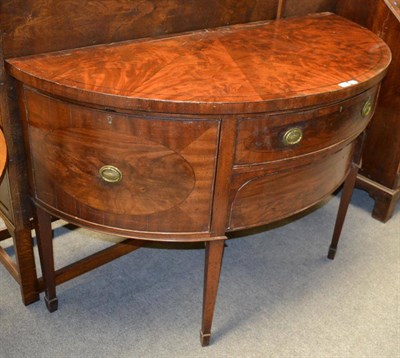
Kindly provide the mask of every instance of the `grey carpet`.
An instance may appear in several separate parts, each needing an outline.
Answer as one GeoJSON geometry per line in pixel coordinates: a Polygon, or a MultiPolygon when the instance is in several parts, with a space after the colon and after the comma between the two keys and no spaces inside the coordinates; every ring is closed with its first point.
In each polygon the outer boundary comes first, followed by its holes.
{"type": "MultiPolygon", "coordinates": [[[[334,196],[319,208],[284,225],[277,225],[230,239],[225,253],[213,329],[212,345],[203,349],[199,343],[201,312],[204,251],[200,249],[177,249],[143,248],[58,287],[59,310],[52,314],[48,313],[42,300],[27,307],[21,303],[18,286],[4,268],[0,266],[0,358],[28,357],[32,358],[63,357],[326,357],[358,357],[391,358],[400,357],[400,211],[398,206],[393,218],[385,225],[369,217],[373,202],[365,192],[356,189],[348,214],[336,259],[332,262],[326,258],[339,198],[334,196]]],[[[107,236],[80,229],[71,231],[57,223],[55,245],[57,266],[62,266],[110,244],[111,239],[107,236]]]]}

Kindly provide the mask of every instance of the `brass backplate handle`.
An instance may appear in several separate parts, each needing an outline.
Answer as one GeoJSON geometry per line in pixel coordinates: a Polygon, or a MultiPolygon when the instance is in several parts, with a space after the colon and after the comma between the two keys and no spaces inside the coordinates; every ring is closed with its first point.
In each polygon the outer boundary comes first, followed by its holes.
{"type": "Polygon", "coordinates": [[[362,116],[365,117],[366,117],[371,113],[372,109],[372,102],[370,98],[368,98],[368,99],[364,104],[363,108],[362,109],[362,116]]]}
{"type": "Polygon", "coordinates": [[[122,179],[122,173],[117,167],[110,165],[104,165],[104,166],[100,168],[99,172],[100,178],[106,182],[114,184],[119,183],[122,179]]]}
{"type": "Polygon", "coordinates": [[[283,141],[284,145],[293,145],[297,144],[302,140],[303,136],[303,132],[301,128],[294,127],[296,128],[291,128],[286,131],[283,137],[283,141]]]}

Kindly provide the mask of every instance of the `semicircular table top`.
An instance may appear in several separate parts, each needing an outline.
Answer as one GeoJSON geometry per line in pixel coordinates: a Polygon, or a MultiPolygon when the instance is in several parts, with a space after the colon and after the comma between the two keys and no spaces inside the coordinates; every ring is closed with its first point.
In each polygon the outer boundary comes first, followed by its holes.
{"type": "Polygon", "coordinates": [[[307,105],[307,97],[322,95],[328,100],[340,99],[341,94],[358,93],[381,80],[391,59],[390,51],[383,41],[367,29],[331,13],[321,13],[302,17],[237,25],[157,38],[136,40],[18,58],[7,60],[7,70],[17,79],[35,88],[65,97],[106,106],[144,110],[162,110],[186,113],[188,108],[209,113],[226,113],[238,111],[255,112],[278,109],[281,101],[286,101],[285,108],[295,108],[307,105]]]}

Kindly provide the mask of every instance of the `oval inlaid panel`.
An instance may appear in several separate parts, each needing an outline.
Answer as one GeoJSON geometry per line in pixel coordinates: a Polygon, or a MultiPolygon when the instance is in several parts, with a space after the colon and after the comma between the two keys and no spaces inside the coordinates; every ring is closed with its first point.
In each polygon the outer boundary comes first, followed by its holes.
{"type": "Polygon", "coordinates": [[[135,136],[112,133],[105,131],[94,131],[86,129],[65,129],[49,131],[43,144],[43,152],[46,156],[45,164],[55,184],[78,201],[93,208],[117,214],[145,215],[169,209],[185,200],[193,190],[195,182],[195,177],[192,167],[183,157],[174,151],[160,144],[135,136]],[[99,169],[105,165],[113,165],[122,172],[122,180],[118,183],[109,183],[100,178],[99,169]]]}

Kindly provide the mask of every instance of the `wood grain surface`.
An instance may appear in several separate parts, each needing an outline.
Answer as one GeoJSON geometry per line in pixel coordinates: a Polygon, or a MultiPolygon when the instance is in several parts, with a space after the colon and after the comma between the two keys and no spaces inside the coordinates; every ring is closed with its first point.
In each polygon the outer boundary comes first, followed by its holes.
{"type": "Polygon", "coordinates": [[[400,190],[400,82],[399,84],[400,72],[400,20],[382,3],[378,8],[379,11],[374,15],[370,14],[374,19],[375,23],[372,29],[377,32],[390,47],[392,52],[392,62],[388,70],[387,75],[382,84],[380,96],[376,113],[371,122],[369,129],[363,156],[363,163],[360,173],[390,189],[400,190]]]}
{"type": "Polygon", "coordinates": [[[2,236],[12,237],[15,257],[11,258],[5,250],[0,249],[0,260],[20,285],[22,302],[27,305],[38,300],[36,266],[31,234],[32,203],[29,197],[28,180],[28,172],[25,157],[25,149],[23,143],[22,123],[19,118],[18,100],[16,90],[17,85],[15,80],[6,73],[2,48],[0,45],[0,123],[7,145],[8,160],[3,179],[0,185],[0,209],[2,218],[7,228],[1,231],[2,236]]]}
{"type": "Polygon", "coordinates": [[[336,0],[308,0],[304,1],[298,0],[283,0],[284,5],[282,10],[284,18],[285,17],[299,16],[312,13],[325,12],[327,11],[334,12],[336,4],[336,0]]]}
{"type": "Polygon", "coordinates": [[[338,10],[340,14],[369,28],[386,42],[392,51],[392,61],[385,78],[382,82],[379,99],[375,113],[368,128],[363,154],[363,162],[357,182],[357,186],[368,191],[370,195],[375,201],[372,216],[377,219],[384,222],[390,219],[400,198],[400,94],[399,87],[400,65],[400,49],[399,45],[400,29],[400,1],[388,0],[370,1],[366,4],[359,0],[346,1],[338,0],[338,10]]]}
{"type": "Polygon", "coordinates": [[[275,17],[278,0],[247,0],[243,1],[231,0],[120,0],[85,1],[79,0],[1,0],[0,5],[0,27],[4,37],[4,52],[7,58],[92,45],[181,32],[247,22],[272,19],[275,17]]]}
{"type": "MultiPolygon", "coordinates": [[[[171,36],[110,44],[8,60],[7,68],[19,81],[20,114],[28,156],[31,194],[37,210],[37,230],[44,275],[45,299],[51,312],[56,308],[56,274],[54,270],[51,228],[51,216],[104,232],[145,240],[174,241],[206,241],[205,281],[201,343],[208,346],[226,232],[264,224],[288,217],[320,201],[345,181],[345,194],[342,198],[329,258],[333,258],[354,183],[362,140],[357,140],[370,119],[378,88],[390,61],[390,50],[376,35],[357,25],[335,15],[325,13],[297,18],[232,26],[171,36]],[[282,134],[293,126],[303,130],[303,139],[290,148],[282,148],[282,134]],[[105,165],[113,165],[124,174],[114,185],[105,181],[98,169],[105,165]]],[[[91,261],[93,267],[106,261],[98,257],[91,261]]],[[[71,277],[87,271],[78,267],[71,277]]]]}
{"type": "Polygon", "coordinates": [[[219,125],[218,120],[185,120],[137,117],[96,110],[55,100],[26,89],[25,98],[27,111],[28,133],[31,165],[33,170],[32,186],[35,199],[67,214],[88,221],[96,222],[104,226],[147,232],[208,232],[209,230],[217,152],[219,125]],[[113,184],[105,182],[99,174],[99,169],[105,165],[113,165],[122,172],[122,181],[113,184]]]}
{"type": "Polygon", "coordinates": [[[287,217],[315,204],[337,188],[345,180],[348,171],[354,145],[350,144],[333,154],[325,156],[321,153],[316,160],[307,162],[298,166],[301,161],[287,165],[283,170],[275,172],[267,167],[251,174],[247,173],[234,173],[231,190],[235,193],[231,208],[229,230],[236,230],[269,223],[287,217]]]}
{"type": "Polygon", "coordinates": [[[396,18],[400,21],[400,2],[397,0],[385,0],[385,2],[396,18]]]}
{"type": "Polygon", "coordinates": [[[3,132],[0,129],[0,180],[1,182],[2,178],[6,164],[7,156],[7,148],[3,132]]]}
{"type": "Polygon", "coordinates": [[[366,116],[362,116],[362,109],[366,102],[376,103],[377,87],[374,88],[348,100],[315,109],[290,113],[278,113],[261,115],[257,117],[242,117],[239,122],[235,161],[235,165],[245,165],[258,164],[302,155],[320,150],[339,143],[347,141],[360,133],[367,125],[373,114],[373,110],[366,116]],[[302,132],[302,139],[298,144],[288,145],[283,142],[283,135],[292,128],[299,128],[302,132]]]}
{"type": "Polygon", "coordinates": [[[253,112],[294,108],[340,99],[359,93],[379,82],[384,75],[390,58],[390,51],[379,38],[361,27],[332,14],[319,14],[310,16],[222,28],[166,38],[128,42],[8,60],[8,69],[12,75],[26,84],[57,95],[105,106],[162,112],[217,113],[253,112]]]}

